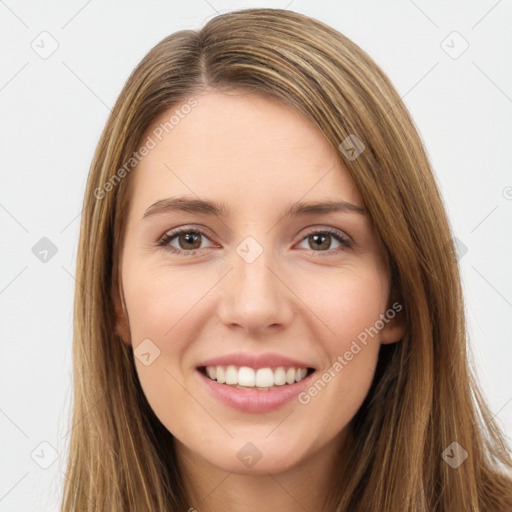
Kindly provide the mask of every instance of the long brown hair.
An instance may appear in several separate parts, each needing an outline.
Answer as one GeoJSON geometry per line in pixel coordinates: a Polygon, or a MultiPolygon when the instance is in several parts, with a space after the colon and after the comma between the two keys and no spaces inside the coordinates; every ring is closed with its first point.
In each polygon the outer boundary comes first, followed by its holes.
{"type": "Polygon", "coordinates": [[[470,364],[458,264],[446,213],[425,151],[408,111],[385,74],[362,49],[334,29],[303,15],[280,9],[248,9],[217,16],[198,31],[184,30],[166,37],[149,52],[129,77],[107,122],[93,158],[84,200],[77,261],[74,319],[74,404],[69,456],[62,511],[176,511],[189,509],[173,446],[173,437],[151,411],[138,380],[131,350],[116,331],[116,301],[119,297],[118,262],[129,199],[127,188],[136,152],[153,120],[172,107],[183,105],[206,88],[245,88],[278,99],[296,108],[320,129],[336,150],[348,136],[355,135],[366,147],[357,159],[339,150],[339,157],[354,179],[388,255],[394,284],[404,308],[407,331],[402,341],[381,347],[375,378],[366,399],[351,422],[345,458],[347,471],[339,470],[339,484],[331,492],[336,511],[493,512],[512,510],[512,481],[506,472],[512,470],[510,451],[481,394],[470,364]],[[456,443],[467,453],[467,459],[455,469],[441,456],[456,443]]]}

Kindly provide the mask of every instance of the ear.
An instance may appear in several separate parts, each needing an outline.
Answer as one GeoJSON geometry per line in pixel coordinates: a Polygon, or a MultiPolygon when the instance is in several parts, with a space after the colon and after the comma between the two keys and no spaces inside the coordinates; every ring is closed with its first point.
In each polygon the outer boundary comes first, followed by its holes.
{"type": "Polygon", "coordinates": [[[131,345],[131,338],[128,315],[126,310],[122,285],[113,287],[113,299],[115,315],[115,331],[126,345],[131,345]]]}
{"type": "Polygon", "coordinates": [[[400,341],[404,336],[406,332],[406,326],[405,311],[402,299],[396,290],[392,290],[389,297],[388,308],[385,313],[385,317],[383,318],[384,326],[381,331],[381,344],[390,344],[400,341]]]}

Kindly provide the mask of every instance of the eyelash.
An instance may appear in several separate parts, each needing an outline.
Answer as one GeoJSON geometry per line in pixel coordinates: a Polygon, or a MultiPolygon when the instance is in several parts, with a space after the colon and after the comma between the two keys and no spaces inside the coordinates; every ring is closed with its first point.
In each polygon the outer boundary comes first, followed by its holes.
{"type": "MultiPolygon", "coordinates": [[[[182,234],[190,234],[190,233],[203,236],[208,239],[208,236],[201,230],[194,228],[188,228],[178,228],[165,234],[156,245],[174,254],[188,256],[197,254],[201,249],[188,250],[183,250],[172,247],[169,244],[173,239],[182,234]]],[[[308,237],[315,234],[325,235],[329,235],[336,239],[342,246],[335,249],[329,249],[325,251],[315,251],[310,248],[309,252],[315,253],[315,256],[324,253],[331,254],[340,250],[352,248],[352,243],[349,238],[336,229],[330,228],[326,228],[322,229],[312,229],[310,232],[306,233],[299,243],[306,239],[308,237]]]]}

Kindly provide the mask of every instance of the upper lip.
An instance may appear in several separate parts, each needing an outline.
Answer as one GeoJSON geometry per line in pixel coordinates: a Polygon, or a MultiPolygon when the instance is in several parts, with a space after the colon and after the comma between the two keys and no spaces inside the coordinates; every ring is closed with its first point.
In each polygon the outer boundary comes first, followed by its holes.
{"type": "Polygon", "coordinates": [[[197,368],[211,366],[227,366],[231,365],[239,367],[245,366],[257,369],[259,368],[272,367],[303,368],[313,368],[310,364],[294,359],[275,353],[268,352],[260,354],[237,353],[229,354],[212,358],[199,363],[197,368]]]}

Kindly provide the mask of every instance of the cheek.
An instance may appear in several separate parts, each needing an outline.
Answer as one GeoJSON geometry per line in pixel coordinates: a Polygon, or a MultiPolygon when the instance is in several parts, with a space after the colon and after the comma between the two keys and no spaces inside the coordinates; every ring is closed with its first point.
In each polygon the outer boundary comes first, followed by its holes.
{"type": "Polygon", "coordinates": [[[179,437],[186,437],[187,429],[186,421],[181,418],[202,417],[204,413],[190,397],[186,390],[187,368],[185,364],[185,357],[187,349],[193,341],[196,323],[194,319],[198,302],[207,290],[188,279],[185,273],[169,269],[156,271],[139,265],[135,273],[126,272],[126,279],[123,284],[134,352],[134,359],[139,380],[144,393],[154,413],[170,432],[179,437]],[[151,353],[149,365],[142,354],[151,353]],[[181,411],[180,415],[173,414],[173,411],[181,411]]]}
{"type": "Polygon", "coordinates": [[[137,371],[143,389],[153,406],[161,396],[172,397],[173,401],[180,402],[181,390],[178,382],[183,382],[183,356],[190,343],[190,338],[194,330],[194,304],[197,304],[208,288],[190,279],[186,272],[174,271],[170,269],[155,269],[134,260],[127,259],[123,274],[123,287],[126,305],[129,315],[129,324],[137,371]],[[149,352],[150,356],[141,357],[149,352]]]}
{"type": "MultiPolygon", "coordinates": [[[[193,306],[197,305],[208,289],[208,280],[204,278],[199,280],[186,271],[167,269],[146,269],[141,265],[135,273],[126,272],[126,278],[124,282],[124,289],[127,308],[129,312],[130,326],[133,341],[135,346],[141,339],[153,337],[161,341],[172,338],[174,333],[193,316],[193,306]]],[[[173,347],[180,346],[172,342],[173,347]]]]}
{"type": "Polygon", "coordinates": [[[344,272],[330,278],[328,287],[317,287],[315,292],[308,294],[308,304],[329,328],[321,331],[325,334],[317,339],[321,340],[320,347],[324,355],[324,365],[317,375],[316,385],[308,390],[303,403],[315,403],[320,415],[326,412],[325,422],[330,417],[332,425],[346,424],[359,408],[370,387],[377,362],[380,345],[380,330],[383,324],[380,320],[385,313],[388,299],[388,283],[386,273],[382,274],[378,268],[372,269],[365,272],[344,272]],[[332,407],[321,411],[321,404],[342,404],[342,407],[332,407]]]}
{"type": "Polygon", "coordinates": [[[343,352],[349,348],[353,340],[363,340],[371,337],[376,339],[374,344],[378,345],[379,339],[375,326],[380,324],[379,320],[386,310],[388,299],[388,282],[386,274],[381,272],[377,266],[369,266],[365,270],[348,269],[326,275],[324,279],[316,279],[314,287],[310,286],[303,291],[307,299],[308,305],[329,329],[325,331],[330,334],[322,337],[328,346],[328,352],[331,354],[343,352]]]}

